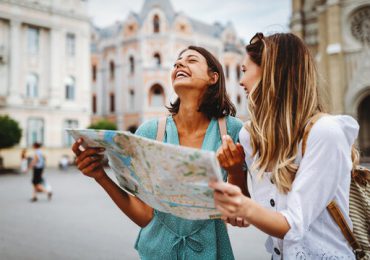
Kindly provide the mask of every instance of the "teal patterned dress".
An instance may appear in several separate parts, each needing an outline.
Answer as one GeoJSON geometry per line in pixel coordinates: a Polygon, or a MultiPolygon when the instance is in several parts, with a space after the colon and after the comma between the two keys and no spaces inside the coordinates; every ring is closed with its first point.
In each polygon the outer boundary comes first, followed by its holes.
{"type": "MultiPolygon", "coordinates": [[[[177,217],[170,214],[154,210],[154,216],[150,223],[145,227],[141,229],[136,242],[135,247],[139,254],[140,258],[144,260],[151,259],[169,260],[176,259],[200,259],[204,260],[211,259],[228,260],[234,258],[226,226],[222,220],[189,220],[177,217]]],[[[221,143],[220,133],[217,119],[212,119],[207,129],[201,149],[215,151],[220,147],[221,143]]],[[[158,120],[151,120],[141,125],[136,132],[136,134],[151,139],[156,139],[158,120]]],[[[164,142],[179,145],[178,131],[171,115],[167,120],[164,142]]],[[[226,120],[228,133],[236,143],[238,139],[238,135],[243,123],[234,117],[228,116],[226,120]]],[[[224,181],[227,177],[226,172],[223,172],[224,181]]]]}

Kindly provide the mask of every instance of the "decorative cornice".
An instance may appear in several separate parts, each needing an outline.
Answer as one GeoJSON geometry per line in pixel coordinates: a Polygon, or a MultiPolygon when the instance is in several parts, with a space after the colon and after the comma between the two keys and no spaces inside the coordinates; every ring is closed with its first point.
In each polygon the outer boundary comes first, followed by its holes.
{"type": "Polygon", "coordinates": [[[50,14],[54,14],[74,19],[84,21],[90,22],[90,18],[87,16],[75,14],[71,14],[70,12],[58,9],[55,9],[55,8],[51,6],[47,6],[42,4],[38,4],[33,2],[14,0],[2,0],[2,3],[6,3],[35,10],[38,11],[45,12],[50,14]]]}

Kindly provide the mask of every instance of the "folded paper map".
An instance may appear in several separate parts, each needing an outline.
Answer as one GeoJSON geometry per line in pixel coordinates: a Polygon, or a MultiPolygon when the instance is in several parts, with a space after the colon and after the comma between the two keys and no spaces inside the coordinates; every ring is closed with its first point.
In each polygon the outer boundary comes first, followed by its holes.
{"type": "Polygon", "coordinates": [[[84,140],[83,147],[104,147],[106,155],[109,161],[109,165],[114,172],[120,186],[127,191],[136,196],[155,209],[188,219],[202,219],[217,218],[221,215],[214,207],[213,192],[208,186],[209,180],[222,180],[221,170],[214,152],[167,144],[121,131],[81,129],[83,130],[71,129],[66,130],[77,141],[81,136],[84,140]]]}

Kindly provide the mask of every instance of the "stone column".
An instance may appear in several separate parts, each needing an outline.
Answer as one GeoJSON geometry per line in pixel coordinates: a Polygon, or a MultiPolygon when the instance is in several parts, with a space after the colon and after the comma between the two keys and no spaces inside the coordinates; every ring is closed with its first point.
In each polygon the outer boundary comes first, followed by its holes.
{"type": "Polygon", "coordinates": [[[123,65],[122,48],[119,42],[116,46],[116,57],[117,57],[115,61],[115,96],[116,112],[117,128],[120,130],[126,130],[125,127],[126,129],[125,123],[123,119],[124,115],[124,106],[126,105],[124,101],[124,95],[128,93],[124,93],[122,77],[123,79],[123,65]]]}
{"type": "Polygon", "coordinates": [[[62,63],[61,65],[62,60],[61,56],[64,52],[63,46],[64,47],[61,43],[63,42],[62,37],[62,31],[55,28],[51,28],[50,35],[50,65],[51,63],[49,74],[50,72],[50,84],[48,84],[50,89],[49,91],[50,95],[49,98],[50,98],[49,102],[51,106],[55,107],[56,106],[60,106],[62,100],[64,96],[64,79],[61,73],[62,69],[62,63]]]}
{"type": "Polygon", "coordinates": [[[21,83],[18,76],[22,73],[21,64],[21,60],[23,51],[21,49],[21,22],[17,20],[11,20],[10,25],[10,61],[9,59],[10,65],[10,77],[9,75],[10,82],[8,90],[8,97],[9,95],[8,103],[15,104],[21,104],[21,90],[20,92],[22,81],[21,83]]]}
{"type": "Polygon", "coordinates": [[[98,53],[97,75],[97,81],[96,85],[97,93],[96,92],[97,100],[97,115],[102,117],[105,113],[105,109],[104,107],[106,103],[104,99],[105,99],[104,89],[105,79],[104,62],[103,55],[103,50],[99,50],[98,53]]]}
{"type": "Polygon", "coordinates": [[[293,0],[292,3],[292,15],[290,23],[292,23],[290,25],[292,33],[293,33],[302,39],[303,39],[304,34],[303,33],[303,19],[302,15],[303,7],[302,0],[293,0]]]}
{"type": "Polygon", "coordinates": [[[341,15],[341,6],[339,0],[329,0],[327,4],[327,45],[326,50],[328,61],[328,81],[330,85],[330,94],[332,107],[331,108],[331,112],[335,114],[344,112],[344,98],[346,86],[346,77],[344,69],[344,62],[343,47],[342,38],[341,15]]]}
{"type": "Polygon", "coordinates": [[[331,101],[331,91],[329,83],[328,72],[328,56],[326,51],[328,34],[327,21],[326,4],[317,7],[318,16],[317,20],[318,26],[318,36],[317,34],[318,42],[318,52],[316,57],[317,67],[319,74],[318,76],[319,86],[321,89],[321,93],[324,104],[326,104],[327,109],[331,110],[332,106],[331,101]]]}

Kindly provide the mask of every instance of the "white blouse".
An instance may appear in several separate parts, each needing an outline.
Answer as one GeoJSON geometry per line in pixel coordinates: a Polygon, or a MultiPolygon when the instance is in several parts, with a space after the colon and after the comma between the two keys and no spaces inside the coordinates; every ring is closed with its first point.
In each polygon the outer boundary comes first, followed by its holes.
{"type": "MultiPolygon", "coordinates": [[[[318,120],[312,128],[308,136],[306,149],[304,157],[299,152],[296,162],[300,165],[290,192],[286,194],[279,193],[275,185],[270,182],[270,173],[265,173],[261,180],[257,176],[257,172],[251,172],[251,188],[250,192],[253,199],[266,208],[279,212],[284,215],[290,225],[290,229],[285,236],[283,240],[270,236],[267,240],[265,245],[268,252],[272,254],[274,259],[355,259],[352,249],[345,239],[336,223],[332,219],[325,207],[334,199],[342,211],[348,223],[352,226],[349,216],[349,202],[350,172],[352,167],[351,154],[351,148],[358,134],[359,125],[351,116],[324,116],[318,120]]],[[[253,159],[249,133],[244,127],[240,133],[240,142],[244,149],[246,156],[245,160],[250,170],[255,157],[253,159]]],[[[301,143],[299,148],[301,152],[301,143]]]]}

